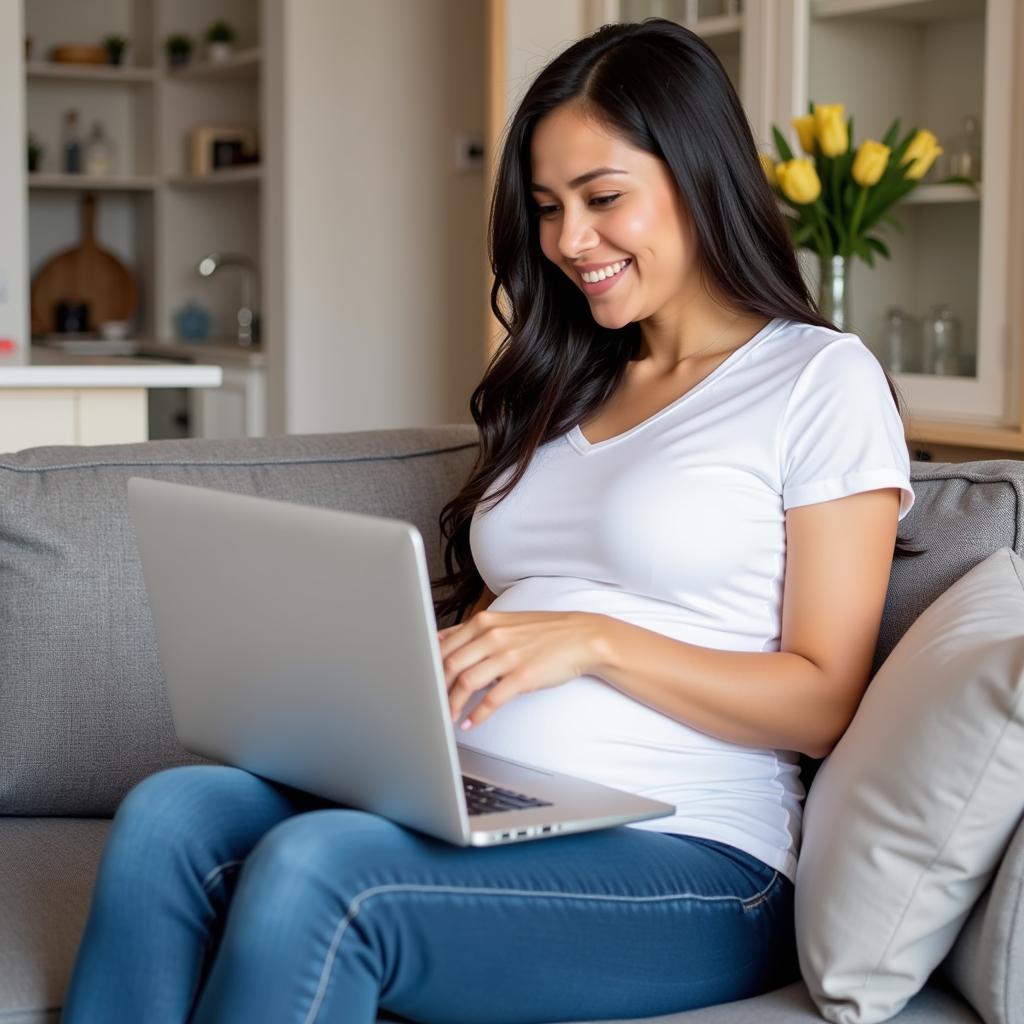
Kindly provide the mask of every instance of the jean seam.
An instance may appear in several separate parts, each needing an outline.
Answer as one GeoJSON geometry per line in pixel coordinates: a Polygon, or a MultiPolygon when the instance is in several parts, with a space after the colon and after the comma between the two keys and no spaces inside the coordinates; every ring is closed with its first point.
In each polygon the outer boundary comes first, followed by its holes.
{"type": "Polygon", "coordinates": [[[569,893],[549,890],[526,890],[485,887],[455,886],[420,884],[391,884],[375,886],[362,891],[353,898],[336,928],[324,961],[318,987],[303,1024],[314,1024],[325,996],[338,948],[345,932],[358,913],[361,905],[373,897],[386,894],[406,893],[499,896],[551,899],[556,898],[584,901],[630,903],[678,902],[687,901],[710,903],[737,903],[745,911],[755,908],[767,899],[779,876],[774,870],[772,878],[762,890],[750,897],[744,898],[729,895],[709,896],[692,893],[680,893],[651,896],[626,896],[610,894],[569,893]]]}

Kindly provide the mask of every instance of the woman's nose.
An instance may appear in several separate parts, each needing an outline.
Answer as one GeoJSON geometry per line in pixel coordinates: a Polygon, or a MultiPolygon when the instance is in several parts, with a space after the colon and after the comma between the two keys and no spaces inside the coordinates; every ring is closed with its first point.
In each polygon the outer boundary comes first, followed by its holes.
{"type": "Polygon", "coordinates": [[[590,217],[585,213],[576,214],[566,213],[563,219],[558,241],[559,251],[564,258],[572,260],[578,258],[580,254],[594,247],[597,239],[597,235],[590,217]]]}

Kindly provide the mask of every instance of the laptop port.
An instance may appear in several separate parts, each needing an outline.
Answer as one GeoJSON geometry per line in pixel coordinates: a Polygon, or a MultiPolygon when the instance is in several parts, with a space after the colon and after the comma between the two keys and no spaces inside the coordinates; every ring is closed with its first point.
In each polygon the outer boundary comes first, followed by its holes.
{"type": "Polygon", "coordinates": [[[552,831],[552,827],[550,826],[543,826],[541,830],[542,833],[548,833],[552,831]]]}
{"type": "Polygon", "coordinates": [[[518,836],[526,836],[527,834],[527,830],[525,829],[521,829],[515,834],[518,836]]]}

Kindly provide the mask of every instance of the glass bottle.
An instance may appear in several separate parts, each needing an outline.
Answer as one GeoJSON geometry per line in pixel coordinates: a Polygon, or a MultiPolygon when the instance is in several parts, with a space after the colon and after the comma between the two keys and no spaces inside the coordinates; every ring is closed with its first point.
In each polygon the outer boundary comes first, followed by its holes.
{"type": "Polygon", "coordinates": [[[82,145],[78,127],[78,110],[71,109],[65,113],[62,139],[63,169],[65,173],[74,174],[80,173],[82,169],[82,145]]]}
{"type": "Polygon", "coordinates": [[[946,304],[939,304],[932,307],[931,316],[924,322],[924,370],[933,374],[955,376],[960,374],[960,323],[946,304]]]}
{"type": "Polygon", "coordinates": [[[87,175],[100,177],[112,175],[113,171],[113,145],[105,133],[101,121],[96,121],[86,142],[84,152],[84,171],[87,175]]]}
{"type": "Polygon", "coordinates": [[[897,305],[886,309],[882,349],[886,367],[891,373],[921,373],[921,354],[916,320],[897,305]]]}
{"type": "Polygon", "coordinates": [[[982,149],[978,118],[970,114],[963,118],[961,130],[949,142],[946,157],[946,176],[955,176],[967,178],[976,183],[981,181],[981,163],[982,149]]]}

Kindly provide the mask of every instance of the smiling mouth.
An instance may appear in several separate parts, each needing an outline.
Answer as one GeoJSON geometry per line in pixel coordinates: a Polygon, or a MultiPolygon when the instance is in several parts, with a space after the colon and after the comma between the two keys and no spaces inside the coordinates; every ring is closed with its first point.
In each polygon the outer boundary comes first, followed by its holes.
{"type": "Polygon", "coordinates": [[[579,275],[584,282],[588,284],[596,284],[618,275],[632,262],[631,258],[621,261],[617,261],[600,270],[592,272],[584,272],[579,275]]]}

